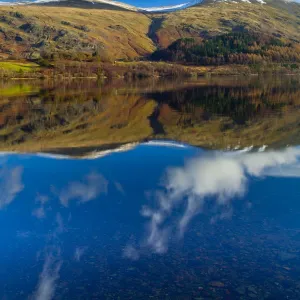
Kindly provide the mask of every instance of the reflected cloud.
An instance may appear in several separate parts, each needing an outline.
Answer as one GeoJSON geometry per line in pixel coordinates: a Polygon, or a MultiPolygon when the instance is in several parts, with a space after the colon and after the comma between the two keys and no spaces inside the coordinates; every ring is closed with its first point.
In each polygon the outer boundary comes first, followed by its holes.
{"type": "Polygon", "coordinates": [[[165,253],[167,250],[167,241],[170,231],[170,230],[169,226],[164,226],[165,217],[164,213],[164,209],[155,211],[156,210],[152,210],[145,206],[143,208],[141,212],[142,216],[143,216],[150,219],[150,220],[147,226],[147,237],[145,243],[148,246],[154,250],[154,252],[159,253],[165,253]]]}
{"type": "Polygon", "coordinates": [[[38,208],[34,210],[33,209],[32,215],[39,219],[43,219],[45,216],[45,210],[43,206],[42,206],[38,208]]]}
{"type": "Polygon", "coordinates": [[[63,205],[67,207],[70,201],[74,199],[78,200],[81,204],[97,198],[102,193],[106,194],[108,186],[108,181],[101,175],[97,173],[91,173],[85,177],[82,181],[74,182],[69,183],[68,187],[64,189],[59,193],[59,197],[60,201],[63,205]]]}
{"type": "Polygon", "coordinates": [[[21,167],[17,167],[10,169],[8,169],[4,167],[0,171],[0,192],[1,190],[0,197],[0,209],[2,209],[8,205],[14,200],[18,193],[19,193],[23,190],[24,186],[22,183],[22,178],[23,168],[21,167]]]}
{"type": "Polygon", "coordinates": [[[245,195],[249,182],[249,178],[254,177],[258,178],[262,177],[271,176],[283,177],[287,176],[300,177],[300,148],[289,148],[283,151],[273,151],[250,153],[252,152],[216,152],[212,155],[206,154],[200,157],[189,160],[183,167],[169,168],[164,176],[162,189],[154,192],[152,196],[155,201],[155,209],[146,206],[142,208],[141,215],[148,219],[147,225],[145,242],[141,247],[150,247],[154,253],[163,253],[167,251],[170,238],[172,234],[183,236],[191,220],[203,210],[205,203],[209,201],[214,203],[223,211],[210,219],[212,224],[219,220],[229,218],[233,215],[233,211],[230,205],[233,200],[240,198],[245,195]],[[174,221],[173,214],[174,210],[183,206],[183,213],[174,221]]]}
{"type": "MultiPolygon", "coordinates": [[[[43,267],[41,274],[40,273],[38,284],[33,298],[37,300],[50,300],[55,298],[55,294],[57,283],[60,277],[59,273],[63,262],[61,256],[61,248],[58,246],[60,242],[60,236],[65,230],[63,219],[60,213],[57,213],[55,219],[56,226],[54,230],[47,237],[48,241],[51,246],[46,246],[45,251],[45,255],[43,267]]],[[[41,253],[42,252],[38,252],[38,259],[41,253]]]]}
{"type": "Polygon", "coordinates": [[[50,300],[54,298],[55,294],[57,280],[59,279],[59,273],[61,268],[62,262],[60,259],[60,249],[55,247],[51,252],[46,254],[45,261],[43,267],[42,273],[41,273],[36,291],[34,295],[34,299],[39,300],[50,300]]]}
{"type": "Polygon", "coordinates": [[[57,213],[56,216],[56,223],[57,225],[56,232],[59,234],[65,231],[65,228],[62,217],[60,213],[57,213]]]}
{"type": "Polygon", "coordinates": [[[231,219],[233,215],[233,211],[232,207],[228,207],[228,208],[221,212],[221,213],[214,216],[210,219],[210,223],[213,224],[217,222],[218,220],[222,220],[231,219]]]}
{"type": "Polygon", "coordinates": [[[116,190],[124,196],[126,194],[124,189],[122,185],[118,182],[114,182],[114,183],[116,190]]]}
{"type": "Polygon", "coordinates": [[[49,197],[45,195],[38,194],[36,198],[36,202],[40,205],[39,207],[33,210],[32,215],[39,219],[41,219],[45,218],[46,215],[45,210],[45,206],[48,201],[49,201],[49,197]]]}
{"type": "Polygon", "coordinates": [[[74,255],[74,259],[79,262],[81,259],[81,258],[86,251],[87,249],[87,247],[76,247],[75,250],[74,255]]]}
{"type": "Polygon", "coordinates": [[[49,201],[49,197],[46,195],[44,195],[38,194],[36,198],[36,202],[41,203],[39,204],[44,205],[49,201]]]}
{"type": "Polygon", "coordinates": [[[28,238],[32,236],[32,233],[29,231],[17,231],[16,236],[19,238],[28,238]]]}
{"type": "Polygon", "coordinates": [[[123,257],[126,258],[127,258],[134,261],[138,260],[140,256],[139,252],[133,245],[129,244],[124,248],[123,253],[123,257]]]}

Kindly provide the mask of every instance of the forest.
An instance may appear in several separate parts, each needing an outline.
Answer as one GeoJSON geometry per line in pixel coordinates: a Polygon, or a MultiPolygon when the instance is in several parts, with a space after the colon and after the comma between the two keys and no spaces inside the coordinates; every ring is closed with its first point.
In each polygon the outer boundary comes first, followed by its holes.
{"type": "Polygon", "coordinates": [[[180,39],[171,44],[168,48],[155,51],[150,58],[155,61],[165,61],[189,64],[198,65],[212,65],[235,64],[246,64],[277,63],[290,63],[292,68],[297,68],[300,61],[300,45],[285,41],[275,37],[266,36],[245,32],[234,32],[205,39],[199,38],[186,38],[180,39]]]}

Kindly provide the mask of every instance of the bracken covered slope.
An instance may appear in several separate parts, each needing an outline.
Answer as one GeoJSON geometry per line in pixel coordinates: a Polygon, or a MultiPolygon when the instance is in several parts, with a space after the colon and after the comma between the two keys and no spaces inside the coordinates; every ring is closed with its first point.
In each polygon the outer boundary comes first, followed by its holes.
{"type": "Polygon", "coordinates": [[[68,7],[40,6],[25,6],[0,7],[0,55],[6,57],[10,55],[28,58],[36,56],[40,53],[46,52],[53,53],[63,53],[73,56],[83,53],[89,54],[97,52],[101,53],[101,56],[108,56],[112,58],[132,58],[146,55],[153,51],[155,47],[152,41],[147,35],[151,20],[144,14],[122,10],[98,9],[92,9],[68,7]]]}
{"type": "Polygon", "coordinates": [[[281,1],[271,1],[266,4],[239,2],[206,2],[181,11],[162,14],[147,14],[104,6],[83,5],[79,0],[74,0],[67,5],[56,3],[49,5],[38,5],[0,6],[0,58],[14,57],[19,58],[35,58],[45,54],[64,58],[81,59],[97,56],[104,60],[127,59],[133,59],[147,56],[157,48],[163,48],[169,46],[172,42],[185,37],[208,37],[235,31],[248,31],[261,33],[295,43],[300,43],[300,5],[293,3],[285,3],[281,1]]]}
{"type": "Polygon", "coordinates": [[[178,39],[186,37],[194,37],[203,36],[201,37],[213,36],[234,31],[249,31],[272,35],[276,37],[284,38],[294,42],[300,43],[300,5],[292,3],[288,4],[281,4],[281,0],[279,3],[271,2],[271,4],[262,5],[258,3],[245,3],[229,2],[211,3],[203,4],[169,14],[164,14],[160,16],[161,20],[160,28],[156,30],[155,37],[158,44],[162,47],[166,47],[178,39]]]}

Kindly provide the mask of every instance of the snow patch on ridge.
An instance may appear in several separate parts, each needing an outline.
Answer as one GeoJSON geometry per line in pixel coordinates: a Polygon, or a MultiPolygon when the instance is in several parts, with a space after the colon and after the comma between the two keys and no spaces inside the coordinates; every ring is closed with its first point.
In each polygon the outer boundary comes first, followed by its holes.
{"type": "Polygon", "coordinates": [[[102,3],[111,5],[124,8],[130,10],[137,11],[138,9],[134,6],[127,4],[126,3],[112,0],[88,0],[89,2],[96,3],[102,3]]]}
{"type": "Polygon", "coordinates": [[[140,7],[137,9],[141,11],[152,12],[159,12],[174,11],[184,9],[189,7],[200,3],[204,1],[202,0],[194,0],[188,2],[176,5],[170,6],[149,7],[140,7]]]}
{"type": "MultiPolygon", "coordinates": [[[[168,6],[148,7],[138,7],[131,5],[127,4],[123,2],[112,0],[81,0],[84,2],[88,2],[92,4],[101,3],[111,5],[132,11],[137,11],[149,13],[167,12],[171,12],[185,9],[194,5],[201,4],[204,0],[193,0],[180,4],[168,6]]],[[[0,0],[0,5],[19,5],[34,4],[45,3],[58,2],[69,1],[67,0],[12,0],[8,0],[5,2],[0,0]]],[[[222,2],[225,4],[233,3],[236,4],[240,3],[244,3],[253,4],[251,3],[268,4],[263,0],[212,0],[216,3],[218,2],[222,2]]],[[[299,4],[299,0],[282,0],[283,2],[288,3],[294,2],[299,4]]]]}
{"type": "Polygon", "coordinates": [[[184,3],[182,4],[181,4],[173,6],[156,7],[140,8],[139,8],[140,10],[152,12],[157,11],[166,10],[177,9],[181,9],[181,8],[186,6],[189,3],[184,3]]]}
{"type": "MultiPolygon", "coordinates": [[[[161,12],[174,11],[186,8],[191,6],[197,4],[201,3],[204,0],[194,0],[184,3],[172,6],[149,7],[136,7],[132,5],[126,4],[126,3],[113,0],[84,0],[82,1],[93,3],[91,4],[100,3],[107,4],[126,9],[133,11],[155,12],[161,12]]],[[[7,2],[3,2],[0,0],[0,5],[17,5],[32,4],[45,3],[56,2],[69,1],[67,0],[24,0],[16,1],[12,0],[7,2]]]]}
{"type": "Polygon", "coordinates": [[[168,147],[175,148],[184,148],[191,147],[185,144],[173,141],[161,140],[153,140],[141,144],[141,145],[152,146],[168,147]]]}

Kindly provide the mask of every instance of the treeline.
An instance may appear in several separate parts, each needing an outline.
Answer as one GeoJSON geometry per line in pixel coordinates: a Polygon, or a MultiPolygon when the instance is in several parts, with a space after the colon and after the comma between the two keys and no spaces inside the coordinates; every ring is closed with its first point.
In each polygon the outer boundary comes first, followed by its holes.
{"type": "Polygon", "coordinates": [[[175,42],[165,49],[158,50],[151,55],[151,59],[155,61],[165,61],[181,63],[187,63],[197,65],[211,65],[234,64],[259,64],[264,62],[269,63],[290,63],[292,68],[297,68],[300,61],[300,44],[287,43],[277,38],[264,36],[245,32],[233,32],[231,33],[222,35],[206,39],[188,38],[180,39],[175,42]]]}

